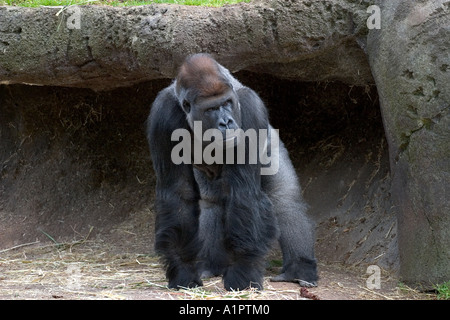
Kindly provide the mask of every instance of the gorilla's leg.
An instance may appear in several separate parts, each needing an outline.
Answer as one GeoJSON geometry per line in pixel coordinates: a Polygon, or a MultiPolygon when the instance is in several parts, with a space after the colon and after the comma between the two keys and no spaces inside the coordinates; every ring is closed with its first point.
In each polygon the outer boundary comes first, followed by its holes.
{"type": "Polygon", "coordinates": [[[261,290],[263,289],[264,260],[261,256],[248,252],[245,254],[235,255],[232,264],[226,269],[223,278],[225,290],[242,290],[252,287],[261,290]]]}
{"type": "Polygon", "coordinates": [[[213,203],[201,200],[200,203],[201,213],[199,221],[200,226],[199,233],[199,237],[202,243],[202,248],[199,255],[200,259],[200,266],[201,278],[207,278],[215,276],[219,276],[223,274],[228,263],[228,259],[226,251],[224,247],[223,226],[223,207],[217,205],[213,203]]]}
{"type": "Polygon", "coordinates": [[[297,282],[302,286],[309,287],[316,286],[318,281],[316,266],[316,261],[314,257],[314,228],[311,222],[306,215],[307,206],[303,201],[301,195],[301,190],[295,170],[290,160],[286,148],[280,142],[279,155],[280,164],[278,173],[271,176],[263,176],[263,187],[272,201],[280,232],[279,240],[283,256],[283,266],[281,274],[271,279],[273,281],[288,281],[297,282]]]}
{"type": "Polygon", "coordinates": [[[200,223],[199,236],[202,246],[199,256],[200,260],[200,264],[199,268],[202,279],[221,275],[223,274],[228,263],[228,259],[226,251],[223,244],[223,223],[222,219],[223,215],[223,208],[207,201],[200,200],[200,208],[201,212],[199,222],[200,223]]]}
{"type": "Polygon", "coordinates": [[[208,178],[206,174],[198,169],[194,169],[194,174],[201,195],[200,206],[201,211],[199,221],[199,237],[202,243],[202,248],[199,255],[201,263],[202,278],[210,276],[223,274],[224,285],[227,290],[242,290],[249,287],[263,289],[264,258],[275,236],[276,222],[271,210],[271,204],[267,196],[257,187],[259,179],[254,180],[253,169],[241,170],[230,167],[223,167],[222,176],[214,179],[208,178]],[[250,188],[245,188],[247,183],[250,188]]]}
{"type": "Polygon", "coordinates": [[[267,196],[261,189],[259,170],[255,171],[251,166],[240,167],[235,166],[226,168],[230,169],[227,173],[228,184],[229,188],[226,207],[226,214],[224,223],[225,247],[228,252],[230,263],[224,274],[224,285],[227,290],[242,290],[249,287],[263,289],[263,280],[265,256],[268,252],[277,233],[277,223],[272,211],[272,204],[267,196]]]}
{"type": "Polygon", "coordinates": [[[201,242],[201,247],[199,255],[201,278],[205,278],[222,275],[228,263],[228,258],[227,253],[224,247],[224,232],[223,228],[224,208],[222,197],[220,178],[213,180],[208,179],[203,172],[194,167],[194,175],[200,190],[201,198],[199,202],[200,207],[199,228],[199,238],[201,242]]]}

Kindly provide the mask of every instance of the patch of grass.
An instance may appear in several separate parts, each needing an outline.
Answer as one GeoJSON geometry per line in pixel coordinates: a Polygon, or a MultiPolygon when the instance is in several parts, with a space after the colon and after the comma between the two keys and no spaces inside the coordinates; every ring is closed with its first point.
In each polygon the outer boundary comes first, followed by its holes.
{"type": "Polygon", "coordinates": [[[445,282],[445,283],[438,285],[435,287],[438,294],[437,293],[437,298],[441,300],[450,300],[450,281],[445,282]]]}
{"type": "Polygon", "coordinates": [[[6,5],[28,7],[53,6],[85,5],[91,4],[115,6],[135,6],[152,4],[157,3],[164,3],[199,6],[209,6],[218,7],[227,4],[233,4],[241,2],[250,2],[250,0],[0,0],[0,5],[6,5]]]}
{"type": "Polygon", "coordinates": [[[269,267],[272,268],[277,267],[281,268],[283,265],[283,261],[280,259],[273,259],[269,261],[269,267]]]}

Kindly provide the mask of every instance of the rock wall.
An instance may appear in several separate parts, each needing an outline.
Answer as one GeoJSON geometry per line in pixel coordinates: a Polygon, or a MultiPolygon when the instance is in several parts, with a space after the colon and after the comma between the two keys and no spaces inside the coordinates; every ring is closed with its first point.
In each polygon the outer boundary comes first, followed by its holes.
{"type": "Polygon", "coordinates": [[[401,275],[406,283],[421,284],[426,287],[446,281],[450,278],[450,87],[450,1],[383,1],[379,3],[382,10],[381,30],[371,30],[368,39],[368,51],[369,59],[380,97],[380,101],[389,148],[392,179],[392,193],[398,216],[401,275]]]}
{"type": "Polygon", "coordinates": [[[217,8],[169,5],[154,5],[122,8],[102,6],[84,6],[63,10],[53,7],[30,8],[0,7],[0,81],[89,88],[100,90],[116,88],[154,79],[173,78],[180,63],[188,53],[210,52],[233,72],[245,69],[308,81],[342,80],[348,83],[361,85],[373,81],[366,57],[355,40],[365,32],[364,25],[367,15],[364,5],[354,1],[255,1],[217,8]],[[71,23],[75,18],[79,19],[79,26],[71,23]]]}

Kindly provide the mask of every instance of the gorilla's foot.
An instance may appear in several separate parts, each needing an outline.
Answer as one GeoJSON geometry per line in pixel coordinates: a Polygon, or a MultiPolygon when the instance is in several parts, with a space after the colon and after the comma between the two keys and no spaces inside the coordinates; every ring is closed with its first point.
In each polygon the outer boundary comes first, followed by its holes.
{"type": "Polygon", "coordinates": [[[315,259],[299,258],[294,261],[287,261],[280,275],[271,278],[270,280],[274,282],[294,282],[299,283],[300,286],[305,287],[316,287],[318,282],[317,267],[315,259]]]}
{"type": "Polygon", "coordinates": [[[171,269],[169,267],[167,274],[169,280],[168,283],[168,287],[173,289],[186,288],[194,288],[199,286],[203,286],[203,283],[198,274],[192,266],[186,265],[182,265],[177,268],[171,269]]]}
{"type": "Polygon", "coordinates": [[[198,279],[171,279],[168,284],[168,288],[174,289],[187,288],[195,288],[201,286],[203,286],[203,284],[202,280],[198,279]]]}
{"type": "Polygon", "coordinates": [[[225,272],[223,278],[224,285],[225,289],[229,291],[236,290],[244,290],[250,288],[255,288],[259,290],[263,290],[263,273],[255,267],[247,266],[236,264],[229,267],[225,272]]]}
{"type": "Polygon", "coordinates": [[[317,281],[308,281],[300,279],[296,279],[291,277],[286,276],[286,273],[283,273],[279,275],[274,277],[270,277],[270,281],[275,282],[291,282],[300,283],[298,284],[302,287],[309,287],[307,288],[313,287],[317,287],[317,281]]]}

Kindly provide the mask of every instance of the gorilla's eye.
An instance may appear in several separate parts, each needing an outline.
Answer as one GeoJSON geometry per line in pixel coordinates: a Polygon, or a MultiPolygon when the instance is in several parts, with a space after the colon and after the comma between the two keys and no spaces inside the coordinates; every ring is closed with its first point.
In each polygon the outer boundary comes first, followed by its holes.
{"type": "Polygon", "coordinates": [[[223,107],[232,107],[233,104],[231,99],[228,99],[223,105],[223,107]]]}
{"type": "Polygon", "coordinates": [[[207,113],[219,110],[221,108],[219,107],[211,107],[209,108],[208,108],[204,111],[207,113]]]}
{"type": "Polygon", "coordinates": [[[183,102],[183,108],[187,114],[188,112],[189,114],[191,107],[190,103],[185,100],[183,102]]]}

